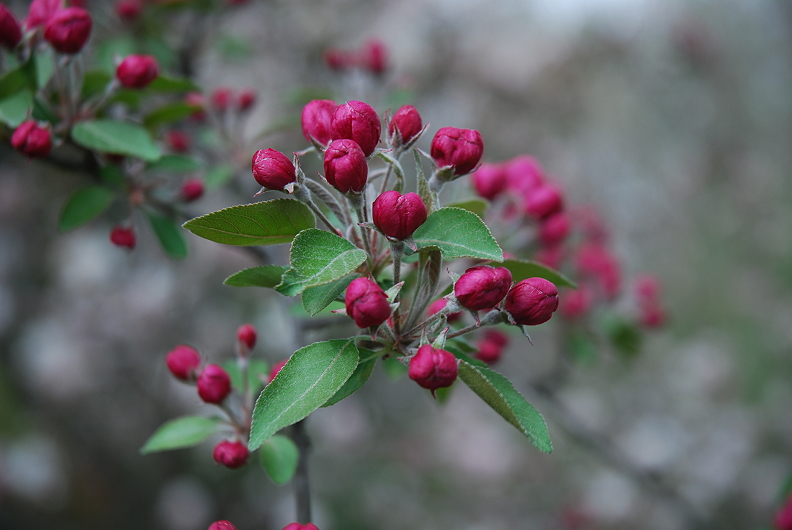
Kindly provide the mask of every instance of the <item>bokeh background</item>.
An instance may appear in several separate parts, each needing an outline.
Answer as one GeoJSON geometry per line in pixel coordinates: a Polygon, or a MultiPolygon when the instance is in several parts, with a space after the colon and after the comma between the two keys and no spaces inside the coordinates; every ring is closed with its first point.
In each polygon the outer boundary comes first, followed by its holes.
{"type": "MultiPolygon", "coordinates": [[[[531,153],[564,188],[570,204],[593,204],[607,221],[626,279],[647,271],[661,279],[669,320],[663,329],[648,334],[639,355],[628,362],[604,349],[593,361],[576,364],[551,397],[536,391],[555,363],[559,326],[552,321],[535,331],[532,348],[515,337],[500,367],[545,415],[556,448],[552,454],[541,454],[466,388],[458,389],[441,405],[407,379],[391,380],[379,368],[359,394],[309,417],[308,429],[313,441],[311,472],[317,525],[323,530],[425,530],[770,528],[792,466],[792,4],[787,1],[689,0],[400,0],[255,0],[223,11],[201,27],[194,49],[196,80],[209,91],[219,86],[254,87],[259,100],[244,132],[250,138],[270,129],[256,147],[294,151],[305,147],[295,118],[307,94],[331,94],[336,100],[363,99],[381,110],[411,102],[431,125],[422,148],[442,125],[478,129],[485,139],[485,160],[496,161],[531,153]],[[371,37],[387,44],[390,65],[384,80],[329,71],[322,58],[327,48],[356,49],[371,37]]],[[[0,149],[0,523],[1,529],[204,529],[213,519],[230,519],[241,529],[279,529],[293,520],[291,486],[275,486],[258,464],[234,473],[213,464],[210,442],[190,450],[141,457],[138,450],[158,425],[175,416],[204,410],[192,388],[173,382],[164,366],[164,354],[177,343],[191,343],[214,362],[232,356],[236,326],[251,321],[260,331],[257,355],[273,363],[322,335],[323,328],[290,332],[290,302],[263,290],[223,287],[225,276],[256,263],[245,253],[189,236],[191,256],[180,262],[169,261],[144,229],[135,252],[127,253],[107,243],[110,220],[101,220],[71,233],[57,234],[59,208],[85,176],[16,155],[4,141],[0,149]]],[[[228,189],[214,191],[192,206],[196,215],[251,200],[257,186],[242,172],[228,189]]],[[[110,3],[88,0],[98,42],[122,30],[110,3]]],[[[174,14],[169,40],[191,31],[200,16],[174,14]]],[[[7,3],[20,17],[27,2],[7,3]]]]}

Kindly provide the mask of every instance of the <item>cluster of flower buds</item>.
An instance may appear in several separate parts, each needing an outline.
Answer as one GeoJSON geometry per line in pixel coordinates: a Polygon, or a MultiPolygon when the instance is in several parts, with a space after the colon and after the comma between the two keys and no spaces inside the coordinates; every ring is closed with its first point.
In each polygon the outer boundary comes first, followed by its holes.
{"type": "Polygon", "coordinates": [[[378,76],[382,75],[388,70],[388,51],[384,43],[375,39],[370,39],[360,49],[354,50],[343,50],[335,48],[331,48],[326,51],[324,55],[325,62],[330,69],[337,71],[345,71],[357,68],[371,73],[378,76]]]}
{"type": "Polygon", "coordinates": [[[33,0],[29,7],[27,16],[21,25],[12,12],[4,5],[0,3],[0,44],[10,49],[14,49],[22,43],[25,33],[41,32],[45,41],[57,52],[68,55],[78,54],[84,47],[90,36],[92,27],[92,20],[90,15],[84,8],[74,5],[67,7],[63,0],[33,0]]]}

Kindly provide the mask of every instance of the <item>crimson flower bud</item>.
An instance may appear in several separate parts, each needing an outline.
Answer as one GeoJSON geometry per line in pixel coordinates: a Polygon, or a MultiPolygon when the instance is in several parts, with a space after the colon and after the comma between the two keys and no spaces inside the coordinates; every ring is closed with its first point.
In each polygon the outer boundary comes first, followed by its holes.
{"type": "Polygon", "coordinates": [[[227,372],[220,366],[213,364],[208,364],[201,372],[196,382],[199,396],[205,403],[219,404],[227,397],[231,390],[231,379],[227,372]]]}
{"type": "Polygon", "coordinates": [[[283,154],[275,149],[268,148],[256,151],[252,158],[252,170],[254,178],[259,184],[265,188],[273,190],[283,190],[286,185],[296,181],[296,169],[291,160],[283,154]]]}
{"type": "Polygon", "coordinates": [[[219,464],[231,469],[236,469],[246,464],[249,456],[249,451],[246,445],[238,441],[226,441],[219,442],[215,447],[213,453],[214,460],[219,464]]]}
{"type": "Polygon", "coordinates": [[[250,324],[244,324],[238,328],[237,333],[237,340],[242,344],[249,350],[253,349],[256,343],[257,338],[257,334],[256,330],[254,326],[250,324]]]}
{"type": "Polygon", "coordinates": [[[314,142],[324,147],[330,143],[331,139],[331,125],[333,114],[338,106],[333,100],[314,100],[305,105],[302,111],[301,120],[302,132],[308,142],[314,142]]]}
{"type": "MultiPolygon", "coordinates": [[[[428,309],[428,313],[430,316],[438,312],[446,306],[447,302],[445,299],[441,298],[431,304],[428,309]]],[[[446,315],[446,321],[450,324],[454,322],[459,320],[462,316],[462,312],[457,312],[455,313],[450,313],[446,315]]]]}
{"type": "Polygon", "coordinates": [[[220,520],[222,521],[217,521],[213,523],[209,526],[208,530],[238,530],[233,524],[226,520],[220,520]]]}
{"type": "Polygon", "coordinates": [[[136,242],[136,237],[134,231],[130,228],[119,226],[113,228],[110,234],[110,241],[115,245],[121,247],[125,247],[131,250],[135,248],[136,242]]]}
{"type": "Polygon", "coordinates": [[[373,221],[376,227],[388,237],[398,240],[403,240],[412,236],[416,229],[426,221],[427,217],[426,208],[420,196],[411,192],[403,195],[397,191],[392,190],[384,193],[377,197],[372,205],[373,221]]]}
{"type": "Polygon", "coordinates": [[[558,212],[548,216],[542,220],[539,226],[538,235],[539,241],[546,246],[554,246],[564,241],[569,234],[570,230],[570,224],[568,216],[562,212],[558,212]]]}
{"type": "Polygon", "coordinates": [[[30,5],[27,17],[25,21],[25,25],[27,29],[33,29],[41,26],[45,26],[49,20],[56,12],[64,7],[64,0],[33,0],[30,5]]]}
{"type": "Polygon", "coordinates": [[[11,139],[11,145],[19,152],[31,158],[47,156],[50,152],[52,146],[51,135],[49,129],[45,127],[39,127],[35,121],[29,120],[20,124],[14,132],[11,139]]]}
{"type": "Polygon", "coordinates": [[[288,361],[290,359],[284,359],[273,366],[270,372],[268,379],[268,383],[271,383],[275,378],[288,361]]]}
{"type": "Polygon", "coordinates": [[[231,89],[227,87],[219,87],[212,92],[210,99],[212,107],[218,112],[224,112],[231,105],[233,98],[233,93],[231,89]]]}
{"type": "Polygon", "coordinates": [[[141,0],[118,0],[114,6],[115,11],[119,18],[125,21],[131,21],[137,19],[140,15],[143,8],[143,4],[141,0]]]}
{"type": "Polygon", "coordinates": [[[194,378],[196,370],[201,365],[201,359],[199,353],[192,347],[185,345],[179,345],[169,352],[166,356],[165,362],[170,372],[178,379],[185,381],[194,378]]]}
{"type": "Polygon", "coordinates": [[[342,193],[360,193],[366,185],[368,173],[368,166],[365,153],[355,141],[348,139],[338,139],[332,141],[325,152],[324,163],[325,177],[328,182],[342,193]]]}
{"type": "Polygon", "coordinates": [[[176,130],[171,130],[165,136],[165,141],[172,150],[179,153],[185,152],[189,150],[190,142],[189,136],[184,132],[176,130]]]}
{"type": "Polygon", "coordinates": [[[355,322],[358,327],[363,328],[378,326],[387,320],[391,312],[391,308],[384,291],[373,281],[362,276],[352,281],[347,288],[345,299],[346,312],[355,322]]]}
{"type": "Polygon", "coordinates": [[[200,178],[187,179],[182,185],[181,190],[181,196],[184,201],[191,202],[200,198],[204,192],[204,183],[200,178]]]}
{"type": "Polygon", "coordinates": [[[451,386],[458,376],[458,365],[455,356],[446,350],[432,347],[429,343],[420,347],[417,352],[410,360],[408,372],[409,377],[422,387],[433,391],[439,388],[451,386]]]}
{"type": "Polygon", "coordinates": [[[22,39],[22,35],[21,26],[14,15],[5,5],[0,3],[0,45],[4,46],[11,50],[15,48],[22,39]]]}
{"type": "Polygon", "coordinates": [[[537,219],[543,219],[559,211],[563,208],[563,199],[561,191],[556,185],[545,183],[530,191],[525,197],[525,201],[526,213],[537,219]]]}
{"type": "Polygon", "coordinates": [[[303,525],[295,522],[290,524],[283,528],[283,530],[319,530],[318,527],[311,523],[303,525]]]}
{"type": "Polygon", "coordinates": [[[558,291],[555,285],[549,281],[542,278],[534,277],[519,281],[507,294],[504,307],[518,325],[536,325],[541,324],[549,320],[559,304],[558,291]]]}
{"type": "Polygon", "coordinates": [[[237,102],[237,107],[240,112],[244,112],[248,110],[255,104],[256,100],[256,94],[253,90],[249,89],[243,91],[238,95],[237,102]]]}
{"type": "Polygon", "coordinates": [[[507,185],[508,188],[518,194],[524,196],[537,187],[544,181],[544,171],[539,162],[534,158],[528,155],[520,155],[510,160],[505,163],[505,169],[507,185]]]}
{"type": "Polygon", "coordinates": [[[575,320],[585,315],[590,309],[593,302],[593,296],[591,290],[584,286],[582,286],[577,289],[566,293],[559,305],[559,310],[562,316],[570,320],[575,320]]]}
{"type": "Polygon", "coordinates": [[[505,347],[509,341],[508,335],[498,330],[487,330],[484,335],[483,339],[478,345],[478,351],[474,357],[488,364],[494,364],[499,360],[505,347]]]}
{"type": "Polygon", "coordinates": [[[402,145],[409,144],[421,131],[423,125],[421,117],[416,108],[410,105],[404,105],[394,114],[389,124],[388,130],[392,144],[398,147],[402,145]]]}
{"type": "Polygon", "coordinates": [[[156,79],[159,74],[158,64],[155,58],[149,55],[129,55],[119,64],[116,70],[116,76],[123,87],[133,89],[143,89],[156,79]]]}
{"type": "Polygon", "coordinates": [[[432,141],[430,154],[439,169],[449,167],[453,169],[453,175],[458,177],[471,172],[479,162],[482,156],[484,147],[482,138],[478,130],[462,129],[451,127],[444,127],[437,131],[432,141]]]}
{"type": "Polygon", "coordinates": [[[473,183],[478,195],[488,200],[493,201],[505,190],[507,181],[505,168],[502,164],[484,163],[472,174],[473,183]]]}
{"type": "Polygon", "coordinates": [[[353,140],[360,146],[366,157],[372,154],[379,140],[381,132],[381,126],[380,119],[376,111],[366,103],[354,100],[338,106],[335,110],[331,122],[331,136],[333,140],[342,139],[353,140]]]}
{"type": "Polygon", "coordinates": [[[92,19],[87,11],[78,7],[69,7],[60,10],[50,17],[45,26],[44,37],[56,51],[67,54],[76,54],[83,48],[90,35],[92,24],[92,19]]]}
{"type": "Polygon", "coordinates": [[[512,283],[512,274],[506,267],[493,268],[485,265],[468,268],[465,272],[456,282],[454,286],[454,294],[461,305],[469,310],[476,311],[495,307],[506,295],[512,283]]]}
{"type": "Polygon", "coordinates": [[[364,68],[376,75],[381,75],[386,71],[388,59],[388,51],[384,43],[373,38],[366,43],[362,51],[361,64],[364,68]]]}

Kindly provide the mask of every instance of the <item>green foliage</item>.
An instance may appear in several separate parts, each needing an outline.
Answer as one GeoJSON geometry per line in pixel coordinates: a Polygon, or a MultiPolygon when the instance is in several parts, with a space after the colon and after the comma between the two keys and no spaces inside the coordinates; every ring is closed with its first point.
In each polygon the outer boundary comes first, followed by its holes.
{"type": "Polygon", "coordinates": [[[218,432],[222,426],[221,422],[217,419],[197,416],[185,416],[167,422],[157,429],[140,450],[142,454],[191,447],[196,445],[218,432]]]}
{"type": "Polygon", "coordinates": [[[144,117],[143,122],[144,126],[149,129],[155,129],[159,126],[179,121],[188,117],[201,108],[180,101],[176,101],[162,106],[149,113],[144,117]]]}
{"type": "Polygon", "coordinates": [[[67,200],[61,213],[58,228],[61,232],[69,231],[89,222],[97,217],[107,209],[112,203],[116,196],[115,192],[103,186],[89,186],[78,190],[67,200]]]}
{"type": "Polygon", "coordinates": [[[360,360],[354,372],[342,387],[326,402],[321,407],[327,407],[335,404],[351,395],[362,387],[370,377],[379,355],[378,353],[362,348],[358,348],[360,360]]]}
{"type": "Polygon", "coordinates": [[[636,356],[639,352],[643,341],[643,337],[641,331],[635,324],[615,315],[610,315],[603,320],[602,324],[604,331],[615,351],[625,358],[631,358],[636,356]]]}
{"type": "Polygon", "coordinates": [[[538,277],[543,278],[553,283],[558,287],[565,287],[576,288],[577,286],[574,282],[559,272],[545,266],[532,260],[508,259],[501,263],[493,264],[509,269],[512,274],[513,280],[516,282],[533,277],[538,277]]]}
{"type": "Polygon", "coordinates": [[[230,276],[223,282],[226,285],[237,287],[260,287],[273,288],[281,282],[283,275],[289,267],[274,265],[266,265],[245,269],[230,276]]]}
{"type": "Polygon", "coordinates": [[[500,261],[504,258],[501,248],[491,234],[488,228],[476,214],[460,208],[442,208],[429,215],[426,222],[417,229],[413,235],[416,244],[419,249],[439,249],[445,259],[468,257],[500,261]]]}
{"type": "Polygon", "coordinates": [[[262,444],[260,450],[260,457],[262,465],[272,480],[279,485],[285,484],[291,480],[296,470],[299,459],[299,451],[297,447],[291,439],[285,436],[276,434],[262,444]]]}
{"type": "Polygon", "coordinates": [[[336,299],[347,287],[353,280],[361,276],[359,273],[351,273],[339,279],[326,284],[306,288],[302,294],[302,303],[303,307],[308,314],[313,316],[320,312],[336,299]]]}
{"type": "Polygon", "coordinates": [[[457,202],[447,205],[447,207],[451,207],[460,208],[474,213],[481,218],[483,218],[485,214],[488,204],[485,200],[479,199],[471,199],[466,201],[457,202]]]}
{"type": "Polygon", "coordinates": [[[0,99],[4,99],[14,95],[23,90],[36,91],[38,87],[38,76],[35,55],[25,63],[9,71],[0,78],[0,99]]]}
{"type": "Polygon", "coordinates": [[[166,254],[175,259],[183,259],[187,256],[188,252],[187,244],[178,225],[170,218],[148,213],[147,216],[151,226],[166,254]]]}
{"type": "Polygon", "coordinates": [[[201,169],[203,165],[200,161],[193,158],[182,155],[176,155],[171,154],[164,155],[157,161],[147,165],[147,170],[152,171],[164,171],[178,173],[190,173],[201,169]]]}
{"type": "Polygon", "coordinates": [[[145,129],[135,124],[111,120],[95,120],[80,122],[74,126],[71,132],[72,139],[80,146],[99,152],[128,156],[141,159],[148,162],[154,162],[160,159],[161,153],[149,134],[145,129]]]}
{"type": "Polygon", "coordinates": [[[160,75],[145,89],[148,91],[166,93],[183,93],[202,90],[197,85],[188,79],[176,78],[171,78],[160,75]]]}
{"type": "Polygon", "coordinates": [[[396,380],[401,378],[408,373],[408,367],[395,358],[391,357],[392,358],[383,359],[382,366],[383,370],[387,376],[391,379],[396,380]]]}
{"type": "Polygon", "coordinates": [[[32,109],[33,105],[33,94],[28,90],[22,90],[11,96],[0,100],[0,121],[9,127],[13,129],[19,126],[22,122],[26,120],[32,109]]]}
{"type": "Polygon", "coordinates": [[[220,187],[230,180],[234,175],[234,168],[230,166],[223,165],[219,166],[216,166],[207,171],[204,177],[204,182],[207,189],[215,189],[220,187]]]}
{"type": "MultiPolygon", "coordinates": [[[[252,392],[258,392],[265,384],[268,379],[270,368],[268,363],[259,359],[249,359],[247,371],[248,375],[248,385],[252,392]]],[[[221,364],[231,378],[232,385],[239,393],[244,393],[244,387],[242,373],[236,359],[228,359],[221,364]]]]}

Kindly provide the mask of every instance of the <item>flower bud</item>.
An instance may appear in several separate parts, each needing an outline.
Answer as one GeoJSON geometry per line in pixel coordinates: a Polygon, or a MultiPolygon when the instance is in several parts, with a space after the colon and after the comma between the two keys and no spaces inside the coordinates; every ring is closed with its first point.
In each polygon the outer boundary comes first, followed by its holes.
{"type": "Polygon", "coordinates": [[[268,379],[268,384],[272,382],[278,374],[288,361],[290,359],[284,359],[273,366],[270,372],[268,379]]]}
{"type": "Polygon", "coordinates": [[[538,233],[539,241],[545,246],[554,246],[564,241],[570,233],[570,224],[568,216],[562,212],[558,212],[543,219],[540,223],[538,233]]]}
{"type": "Polygon", "coordinates": [[[216,462],[230,469],[236,469],[246,464],[249,456],[249,451],[246,445],[238,441],[229,441],[225,440],[218,443],[215,447],[213,453],[213,457],[216,462]]]}
{"type": "Polygon", "coordinates": [[[543,247],[539,249],[535,257],[536,261],[545,266],[554,269],[559,269],[566,255],[563,245],[554,245],[556,246],[543,247]]]}
{"type": "Polygon", "coordinates": [[[635,279],[634,288],[639,304],[651,304],[658,301],[660,292],[660,283],[657,278],[648,274],[644,274],[635,279]]]}
{"type": "Polygon", "coordinates": [[[504,165],[504,170],[506,174],[507,188],[519,195],[525,196],[531,191],[541,185],[544,180],[544,171],[538,161],[534,158],[528,155],[520,155],[508,161],[504,165]]]}
{"type": "Polygon", "coordinates": [[[545,183],[530,191],[525,197],[525,203],[526,213],[536,219],[543,219],[563,209],[563,199],[561,191],[558,187],[552,184],[545,183]]]}
{"type": "Polygon", "coordinates": [[[593,303],[593,295],[591,291],[588,287],[582,286],[577,289],[567,292],[559,305],[559,310],[562,316],[570,320],[575,320],[587,314],[593,303]]]}
{"type": "Polygon", "coordinates": [[[785,503],[776,514],[774,518],[774,530],[792,530],[792,495],[789,495],[786,500],[785,503]]]}
{"type": "Polygon", "coordinates": [[[141,0],[117,0],[114,6],[114,10],[119,18],[125,21],[131,21],[137,19],[140,15],[143,8],[143,4],[141,0]]]}
{"type": "Polygon", "coordinates": [[[195,375],[196,369],[201,365],[201,359],[199,353],[192,347],[185,345],[179,345],[169,352],[166,356],[165,362],[170,372],[179,380],[186,381],[193,379],[195,375]]]}
{"type": "Polygon", "coordinates": [[[11,145],[19,152],[31,158],[40,157],[45,157],[49,154],[52,147],[51,135],[48,127],[39,127],[35,121],[29,120],[20,124],[14,132],[11,139],[11,145]]]}
{"type": "Polygon", "coordinates": [[[446,350],[432,347],[429,343],[420,347],[417,352],[410,360],[408,372],[409,377],[422,387],[433,391],[439,388],[451,386],[458,376],[458,365],[455,356],[446,350]]]}
{"type": "Polygon", "coordinates": [[[388,127],[388,131],[392,144],[397,147],[408,144],[421,132],[423,126],[421,117],[416,108],[410,105],[403,105],[393,116],[388,127]]]}
{"type": "Polygon", "coordinates": [[[46,25],[50,18],[58,11],[64,7],[64,0],[33,0],[30,5],[27,17],[25,21],[25,28],[32,29],[46,25]]]}
{"type": "Polygon", "coordinates": [[[355,141],[347,139],[338,139],[332,141],[325,152],[324,163],[325,177],[328,182],[342,193],[359,193],[365,188],[368,174],[368,165],[365,153],[355,141]]]}
{"type": "Polygon", "coordinates": [[[324,147],[330,143],[331,139],[331,125],[333,114],[338,106],[333,100],[313,100],[304,106],[301,116],[301,123],[303,135],[310,142],[314,142],[324,147]]]}
{"type": "Polygon", "coordinates": [[[123,87],[131,89],[143,89],[156,79],[159,74],[158,64],[155,58],[149,55],[129,55],[119,64],[116,70],[116,76],[123,87]]]}
{"type": "Polygon", "coordinates": [[[256,330],[254,326],[250,324],[244,324],[238,328],[237,333],[237,338],[238,342],[244,345],[248,350],[252,350],[256,343],[257,338],[257,334],[256,330]]]}
{"type": "Polygon", "coordinates": [[[666,319],[666,311],[658,304],[651,304],[649,305],[645,305],[640,308],[640,321],[643,326],[650,329],[662,327],[665,323],[666,319]]]}
{"type": "Polygon", "coordinates": [[[318,527],[311,523],[303,525],[295,522],[290,524],[283,528],[283,530],[319,530],[318,527]]]}
{"type": "Polygon", "coordinates": [[[226,520],[220,520],[222,521],[217,521],[213,523],[209,526],[208,530],[238,530],[233,524],[226,520]]]}
{"type": "Polygon", "coordinates": [[[519,281],[507,294],[504,307],[518,325],[536,325],[541,324],[549,320],[559,304],[558,290],[554,284],[542,278],[534,277],[519,281]]]}
{"type": "Polygon", "coordinates": [[[391,308],[384,291],[373,281],[362,276],[352,281],[347,288],[345,299],[346,312],[355,322],[358,327],[363,328],[378,326],[387,320],[391,312],[391,308]]]}
{"type": "Polygon", "coordinates": [[[498,330],[487,330],[482,340],[478,345],[478,350],[475,356],[478,359],[488,364],[494,364],[501,358],[503,351],[509,341],[508,335],[498,330]]]}
{"type": "Polygon", "coordinates": [[[252,89],[248,89],[243,91],[238,95],[237,100],[237,107],[240,112],[244,112],[249,110],[256,102],[256,93],[252,89]]]}
{"type": "Polygon", "coordinates": [[[296,170],[291,160],[283,154],[274,149],[270,148],[256,151],[252,158],[252,170],[254,178],[259,184],[265,188],[273,190],[283,190],[286,185],[296,181],[296,170]]]}
{"type": "Polygon", "coordinates": [[[212,106],[216,111],[221,113],[226,111],[230,106],[234,97],[232,90],[227,87],[220,87],[215,89],[210,96],[210,101],[212,106]]]}
{"type": "Polygon", "coordinates": [[[22,39],[22,35],[21,26],[14,15],[4,4],[0,3],[0,45],[12,50],[17,46],[22,39]]]}
{"type": "Polygon", "coordinates": [[[136,237],[134,231],[130,228],[119,226],[113,228],[110,234],[110,241],[115,245],[121,247],[125,247],[131,250],[135,248],[136,242],[136,237]]]}
{"type": "Polygon", "coordinates": [[[476,311],[495,307],[506,295],[512,283],[512,274],[506,267],[493,268],[485,265],[468,268],[465,272],[456,282],[454,286],[454,294],[461,305],[469,310],[476,311]]]}
{"type": "Polygon", "coordinates": [[[70,7],[60,10],[50,17],[45,26],[44,37],[56,51],[67,54],[76,54],[83,48],[91,33],[92,19],[87,11],[78,7],[70,7]]]}
{"type": "Polygon", "coordinates": [[[165,140],[168,145],[174,152],[183,153],[189,150],[190,144],[190,138],[185,132],[177,130],[172,130],[165,134],[165,140]]]}
{"type": "Polygon", "coordinates": [[[204,192],[204,184],[202,180],[198,178],[187,179],[183,184],[180,191],[181,197],[185,202],[192,202],[200,198],[204,192]]]}
{"type": "MultiPolygon", "coordinates": [[[[431,316],[438,312],[446,306],[447,302],[445,299],[441,298],[431,304],[428,309],[428,314],[431,316]]],[[[450,324],[459,320],[462,316],[462,312],[457,312],[453,313],[446,314],[446,321],[450,324]]]]}
{"type": "Polygon", "coordinates": [[[387,67],[388,51],[384,43],[375,39],[368,40],[363,48],[361,58],[361,66],[376,75],[381,75],[386,71],[387,67]]]}
{"type": "Polygon", "coordinates": [[[484,163],[472,174],[473,184],[478,195],[488,200],[493,201],[505,190],[507,181],[505,168],[502,164],[484,163]]]}
{"type": "Polygon", "coordinates": [[[330,48],[325,51],[323,56],[325,63],[331,70],[340,71],[347,69],[354,64],[354,58],[349,52],[335,48],[330,48]]]}
{"type": "Polygon", "coordinates": [[[227,372],[220,366],[213,364],[208,364],[201,372],[196,382],[199,396],[205,403],[220,404],[227,397],[231,390],[231,379],[227,372]]]}
{"type": "Polygon", "coordinates": [[[596,243],[588,243],[578,248],[576,259],[576,267],[580,276],[585,277],[595,278],[607,298],[612,300],[617,296],[621,289],[621,271],[619,263],[615,256],[605,247],[596,243]]]}
{"type": "Polygon", "coordinates": [[[380,231],[392,239],[401,240],[411,237],[415,230],[425,222],[427,218],[426,208],[420,196],[411,192],[403,195],[397,191],[393,190],[384,193],[377,197],[372,205],[373,222],[380,231]]]}
{"type": "Polygon", "coordinates": [[[456,177],[464,175],[472,171],[479,162],[482,156],[484,147],[482,138],[478,130],[462,129],[451,127],[444,127],[437,131],[431,143],[431,156],[439,169],[449,167],[453,169],[453,175],[456,177]]]}
{"type": "Polygon", "coordinates": [[[359,145],[366,157],[372,154],[379,140],[381,132],[381,126],[380,119],[376,111],[366,103],[354,100],[338,106],[335,110],[331,122],[331,136],[333,140],[342,139],[353,140],[359,145]]]}

